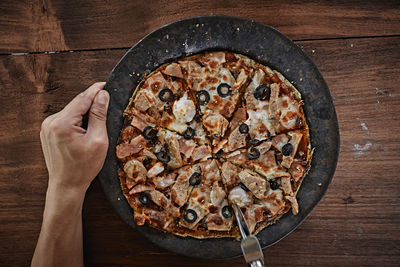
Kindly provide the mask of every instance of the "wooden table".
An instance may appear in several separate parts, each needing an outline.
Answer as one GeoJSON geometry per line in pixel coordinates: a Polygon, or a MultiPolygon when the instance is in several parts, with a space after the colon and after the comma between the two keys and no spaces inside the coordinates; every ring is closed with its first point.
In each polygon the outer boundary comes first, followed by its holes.
{"type": "MultiPolygon", "coordinates": [[[[287,238],[264,251],[267,265],[328,266],[398,266],[400,259],[400,7],[399,1],[270,1],[215,1],[207,0],[113,1],[103,0],[87,1],[39,0],[25,1],[3,0],[0,4],[0,231],[0,266],[25,266],[29,264],[40,229],[47,181],[47,173],[39,142],[39,131],[42,120],[47,116],[62,109],[75,95],[96,81],[104,81],[114,66],[127,49],[148,33],[166,23],[186,17],[210,14],[222,14],[245,17],[273,26],[291,38],[308,53],[321,70],[331,89],[339,120],[341,139],[341,153],[335,177],[325,197],[305,222],[287,238]]],[[[87,193],[83,211],[85,260],[87,265],[189,266],[244,266],[243,258],[212,262],[179,256],[158,247],[127,226],[111,208],[96,179],[87,193]]]]}

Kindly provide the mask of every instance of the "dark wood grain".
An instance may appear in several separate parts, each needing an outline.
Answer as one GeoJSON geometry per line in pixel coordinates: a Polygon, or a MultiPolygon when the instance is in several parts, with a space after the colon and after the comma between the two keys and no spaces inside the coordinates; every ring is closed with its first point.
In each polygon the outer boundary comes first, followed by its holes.
{"type": "MultiPolygon", "coordinates": [[[[396,266],[400,260],[400,189],[398,178],[400,171],[400,68],[400,38],[373,38],[368,39],[330,40],[298,42],[319,66],[330,87],[338,114],[341,136],[341,151],[338,167],[331,186],[327,194],[308,219],[296,230],[282,241],[264,251],[269,266],[396,266]]],[[[40,122],[47,116],[59,110],[75,95],[95,81],[105,80],[114,65],[124,53],[124,49],[108,51],[93,51],[44,55],[0,56],[0,196],[0,266],[27,266],[31,258],[40,228],[47,180],[47,176],[39,141],[40,122]]],[[[179,256],[158,247],[127,226],[118,216],[107,201],[97,181],[94,181],[87,194],[83,211],[85,259],[88,266],[94,265],[179,266],[189,265],[194,266],[240,266],[245,263],[241,258],[225,261],[212,262],[179,256]]]]}
{"type": "Polygon", "coordinates": [[[167,23],[187,17],[216,14],[244,17],[268,24],[280,30],[293,39],[328,38],[366,36],[400,35],[400,2],[396,0],[384,0],[362,1],[358,0],[340,1],[310,1],[304,0],[292,1],[288,0],[272,1],[255,0],[251,1],[185,0],[130,1],[122,0],[109,1],[99,0],[89,1],[69,0],[26,0],[22,1],[2,0],[0,6],[0,53],[74,50],[125,47],[130,47],[148,33],[167,23]]]}

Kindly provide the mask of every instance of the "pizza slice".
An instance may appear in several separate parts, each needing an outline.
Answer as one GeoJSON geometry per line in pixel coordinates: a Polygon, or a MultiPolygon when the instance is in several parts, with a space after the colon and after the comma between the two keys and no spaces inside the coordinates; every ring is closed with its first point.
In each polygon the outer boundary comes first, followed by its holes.
{"type": "Polygon", "coordinates": [[[182,78],[179,65],[175,63],[166,66],[149,77],[135,92],[128,106],[124,112],[124,116],[129,118],[135,116],[151,124],[176,132],[185,137],[186,140],[193,140],[201,144],[208,144],[205,132],[200,121],[200,117],[197,112],[195,104],[187,87],[182,79],[176,79],[175,75],[182,78]]]}
{"type": "Polygon", "coordinates": [[[162,229],[169,230],[173,227],[175,220],[176,216],[180,215],[179,208],[175,207],[168,197],[168,192],[162,192],[155,188],[151,185],[145,185],[139,184],[130,190],[128,200],[131,205],[135,207],[134,212],[134,218],[137,225],[143,225],[147,223],[155,227],[162,229]]]}
{"type": "Polygon", "coordinates": [[[124,170],[136,183],[145,180],[146,178],[154,178],[168,169],[177,169],[188,163],[204,160],[212,156],[210,146],[197,144],[192,140],[187,140],[182,136],[176,133],[147,123],[137,117],[133,116],[130,125],[126,126],[123,131],[129,133],[129,139],[121,139],[119,144],[116,148],[116,156],[121,162],[124,170]]]}
{"type": "Polygon", "coordinates": [[[253,185],[243,184],[260,200],[265,193],[263,190],[264,185],[261,179],[257,179],[256,173],[264,177],[270,182],[270,186],[276,187],[281,186],[284,196],[284,198],[290,202],[294,214],[298,214],[298,205],[295,196],[298,189],[306,171],[310,155],[307,154],[309,150],[307,140],[301,130],[297,130],[280,134],[272,138],[272,141],[264,141],[257,145],[244,149],[240,149],[226,156],[226,159],[232,164],[255,171],[252,173],[249,171],[239,173],[239,179],[243,181],[247,181],[253,185]],[[261,190],[255,191],[254,185],[259,185],[261,190]]]}
{"type": "Polygon", "coordinates": [[[266,67],[259,67],[254,73],[252,80],[247,88],[244,95],[246,104],[247,119],[244,123],[249,127],[250,140],[265,140],[282,132],[300,128],[305,125],[305,120],[301,105],[300,97],[295,89],[281,74],[266,67]]]}
{"type": "Polygon", "coordinates": [[[181,217],[181,213],[180,208],[186,204],[192,191],[195,186],[199,185],[202,181],[201,169],[202,163],[184,166],[173,171],[169,170],[164,171],[154,177],[147,177],[140,181],[136,180],[133,187],[130,188],[130,182],[133,173],[125,168],[126,164],[131,164],[129,160],[124,166],[124,171],[121,177],[125,176],[125,181],[121,181],[124,186],[129,203],[135,207],[134,212],[134,217],[135,221],[138,225],[149,224],[165,230],[170,230],[175,229],[176,225],[181,217]]]}
{"type": "Polygon", "coordinates": [[[243,107],[239,107],[234,113],[227,130],[225,135],[213,148],[213,153],[219,154],[231,152],[244,147],[248,146],[250,140],[249,133],[249,127],[245,122],[247,118],[246,109],[243,107]]]}
{"type": "Polygon", "coordinates": [[[249,68],[243,68],[239,70],[233,63],[241,59],[230,53],[228,57],[226,52],[213,52],[205,54],[179,62],[183,70],[184,75],[190,88],[192,89],[202,115],[203,124],[205,128],[211,136],[213,140],[219,140],[225,133],[231,117],[237,106],[241,92],[246,84],[251,71],[249,68]]]}
{"type": "Polygon", "coordinates": [[[241,167],[250,169],[259,173],[269,179],[284,176],[291,176],[284,167],[280,166],[276,160],[275,151],[270,149],[273,142],[265,141],[260,144],[252,146],[248,148],[240,149],[233,152],[223,156],[230,162],[241,167]]]}
{"type": "Polygon", "coordinates": [[[275,180],[268,181],[266,178],[248,169],[238,167],[228,161],[222,164],[221,172],[225,185],[230,188],[228,198],[230,202],[235,202],[242,210],[248,224],[250,232],[254,232],[258,223],[262,222],[267,224],[277,219],[287,208],[287,201],[284,200],[282,191],[275,183],[274,185],[275,180]]]}
{"type": "Polygon", "coordinates": [[[199,226],[209,230],[220,231],[228,231],[232,228],[233,216],[227,201],[226,194],[223,188],[218,166],[217,161],[215,160],[210,160],[199,164],[201,173],[197,174],[196,182],[191,193],[188,201],[183,212],[183,217],[179,223],[181,226],[195,231],[199,226]]]}

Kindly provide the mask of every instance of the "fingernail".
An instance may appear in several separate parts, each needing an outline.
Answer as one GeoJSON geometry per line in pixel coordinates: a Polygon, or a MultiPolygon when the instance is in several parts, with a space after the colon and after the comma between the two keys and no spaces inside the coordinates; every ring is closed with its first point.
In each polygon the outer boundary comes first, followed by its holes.
{"type": "Polygon", "coordinates": [[[97,102],[102,105],[103,105],[107,104],[108,100],[108,96],[106,91],[102,90],[100,91],[99,92],[96,97],[96,102],[97,102]]]}

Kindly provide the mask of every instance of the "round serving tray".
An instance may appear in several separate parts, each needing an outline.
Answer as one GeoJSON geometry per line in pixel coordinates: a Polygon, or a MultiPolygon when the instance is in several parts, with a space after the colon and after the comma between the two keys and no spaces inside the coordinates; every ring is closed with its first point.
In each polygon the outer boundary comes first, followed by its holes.
{"type": "Polygon", "coordinates": [[[257,235],[262,247],[265,248],[279,241],[299,226],[321,199],[330,184],[336,167],[339,150],[339,134],[337,118],[328,86],[314,63],[296,44],[283,34],[269,26],[246,19],[226,16],[207,16],[186,19],[171,23],[160,28],[149,34],[128,50],[112,71],[107,81],[106,89],[111,95],[107,123],[109,139],[109,147],[105,164],[99,175],[100,182],[107,197],[123,220],[150,240],[160,246],[171,251],[193,257],[212,259],[230,258],[241,255],[240,243],[232,238],[206,239],[184,238],[145,226],[138,226],[134,223],[132,210],[122,192],[117,172],[118,161],[115,155],[115,149],[123,122],[122,114],[129,101],[134,89],[144,76],[163,64],[181,57],[209,50],[227,50],[245,55],[282,73],[301,92],[304,103],[304,109],[310,130],[312,148],[315,148],[310,170],[303,182],[297,196],[300,208],[299,214],[295,216],[290,212],[284,215],[277,223],[266,228],[257,235]]]}

